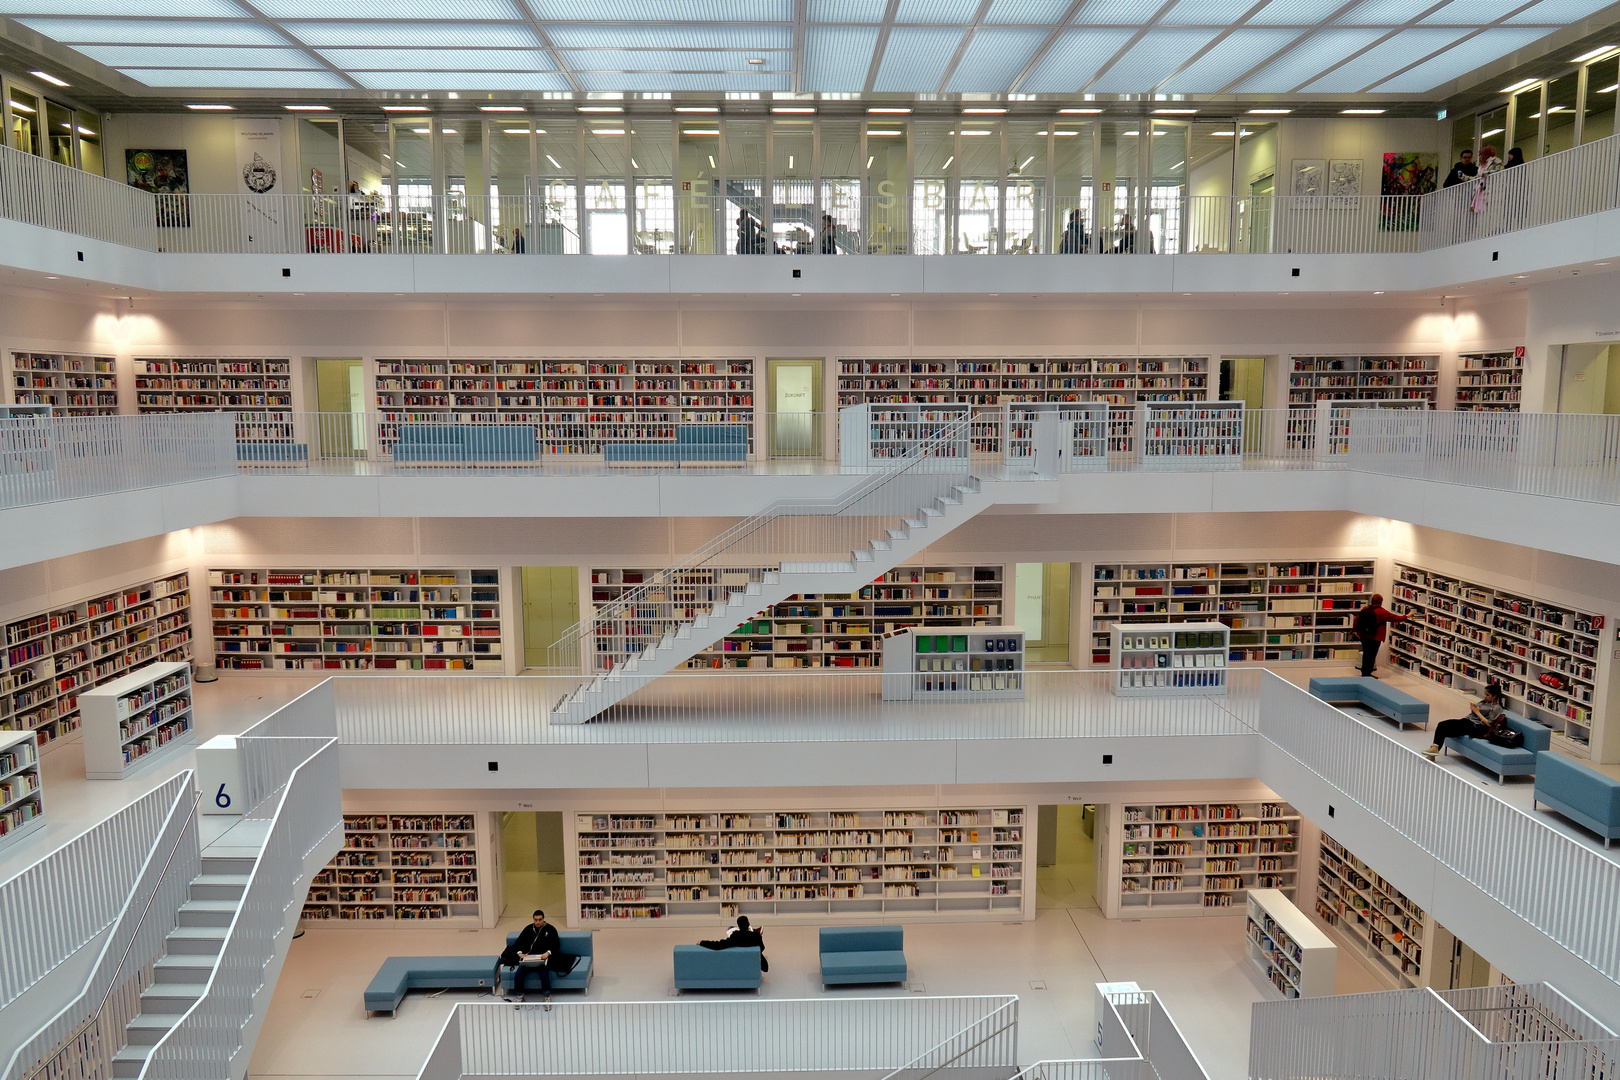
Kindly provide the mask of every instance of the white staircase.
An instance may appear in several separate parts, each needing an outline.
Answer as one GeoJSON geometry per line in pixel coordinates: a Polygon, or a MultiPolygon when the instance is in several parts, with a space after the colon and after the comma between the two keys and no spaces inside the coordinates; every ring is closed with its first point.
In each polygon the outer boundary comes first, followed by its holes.
{"type": "MultiPolygon", "coordinates": [[[[983,510],[990,502],[977,479],[964,471],[939,480],[928,503],[900,516],[897,524],[873,526],[881,531],[840,561],[783,561],[702,612],[680,621],[669,620],[660,640],[586,682],[558,703],[551,715],[552,724],[583,724],[622,700],[652,680],[670,672],[735,630],[740,623],[796,594],[851,594],[917,554],[983,510]]],[[[791,527],[794,517],[785,514],[774,519],[791,527]]],[[[806,529],[821,518],[805,517],[806,529]]]]}

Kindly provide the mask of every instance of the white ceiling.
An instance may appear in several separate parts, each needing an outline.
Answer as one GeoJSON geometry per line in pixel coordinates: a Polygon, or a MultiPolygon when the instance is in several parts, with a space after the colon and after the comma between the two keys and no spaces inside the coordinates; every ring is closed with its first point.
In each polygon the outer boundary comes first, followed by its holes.
{"type": "Polygon", "coordinates": [[[376,91],[945,93],[1028,94],[1423,94],[1609,6],[1614,0],[784,0],[184,0],[0,0],[0,13],[152,88],[376,91]]]}

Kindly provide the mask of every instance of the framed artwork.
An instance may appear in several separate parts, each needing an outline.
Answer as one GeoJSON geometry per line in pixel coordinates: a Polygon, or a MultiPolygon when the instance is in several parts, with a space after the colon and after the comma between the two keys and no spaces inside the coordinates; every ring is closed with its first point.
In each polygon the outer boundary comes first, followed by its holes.
{"type": "Polygon", "coordinates": [[[1333,159],[1328,161],[1326,175],[1326,192],[1330,199],[1338,200],[1335,205],[1346,207],[1353,207],[1362,195],[1363,163],[1362,159],[1333,159]]]}
{"type": "Polygon", "coordinates": [[[156,197],[157,226],[162,227],[189,227],[189,173],[186,149],[127,149],[126,154],[126,180],[129,185],[153,193],[156,197]]]}
{"type": "Polygon", "coordinates": [[[1412,231],[1418,228],[1418,200],[1409,197],[1430,193],[1436,189],[1439,170],[1439,156],[1432,153],[1402,152],[1390,152],[1384,154],[1381,184],[1380,227],[1381,231],[1412,231]]]}
{"type": "Polygon", "coordinates": [[[1291,195],[1298,197],[1322,196],[1326,194],[1326,182],[1327,162],[1323,159],[1293,159],[1292,164],[1292,172],[1291,195]]]}

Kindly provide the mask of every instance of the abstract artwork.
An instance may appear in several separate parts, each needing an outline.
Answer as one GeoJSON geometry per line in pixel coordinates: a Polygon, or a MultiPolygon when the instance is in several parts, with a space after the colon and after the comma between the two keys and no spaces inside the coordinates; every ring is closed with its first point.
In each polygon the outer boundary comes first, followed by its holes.
{"type": "Polygon", "coordinates": [[[1418,201],[1415,197],[1435,191],[1437,185],[1439,162],[1438,155],[1431,153],[1405,152],[1390,152],[1385,154],[1381,184],[1380,229],[1384,231],[1411,231],[1418,228],[1418,201]]]}
{"type": "Polygon", "coordinates": [[[1291,194],[1297,197],[1320,196],[1326,194],[1326,161],[1322,159],[1294,159],[1292,163],[1292,179],[1291,194]]]}

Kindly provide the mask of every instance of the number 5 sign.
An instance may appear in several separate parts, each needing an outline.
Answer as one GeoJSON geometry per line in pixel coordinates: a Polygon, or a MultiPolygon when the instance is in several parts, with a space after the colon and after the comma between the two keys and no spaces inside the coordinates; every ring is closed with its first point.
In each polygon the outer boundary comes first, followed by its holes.
{"type": "Polygon", "coordinates": [[[202,796],[200,810],[203,814],[240,816],[244,811],[242,804],[242,779],[236,739],[230,736],[216,736],[203,744],[196,750],[196,773],[198,786],[202,796]]]}

